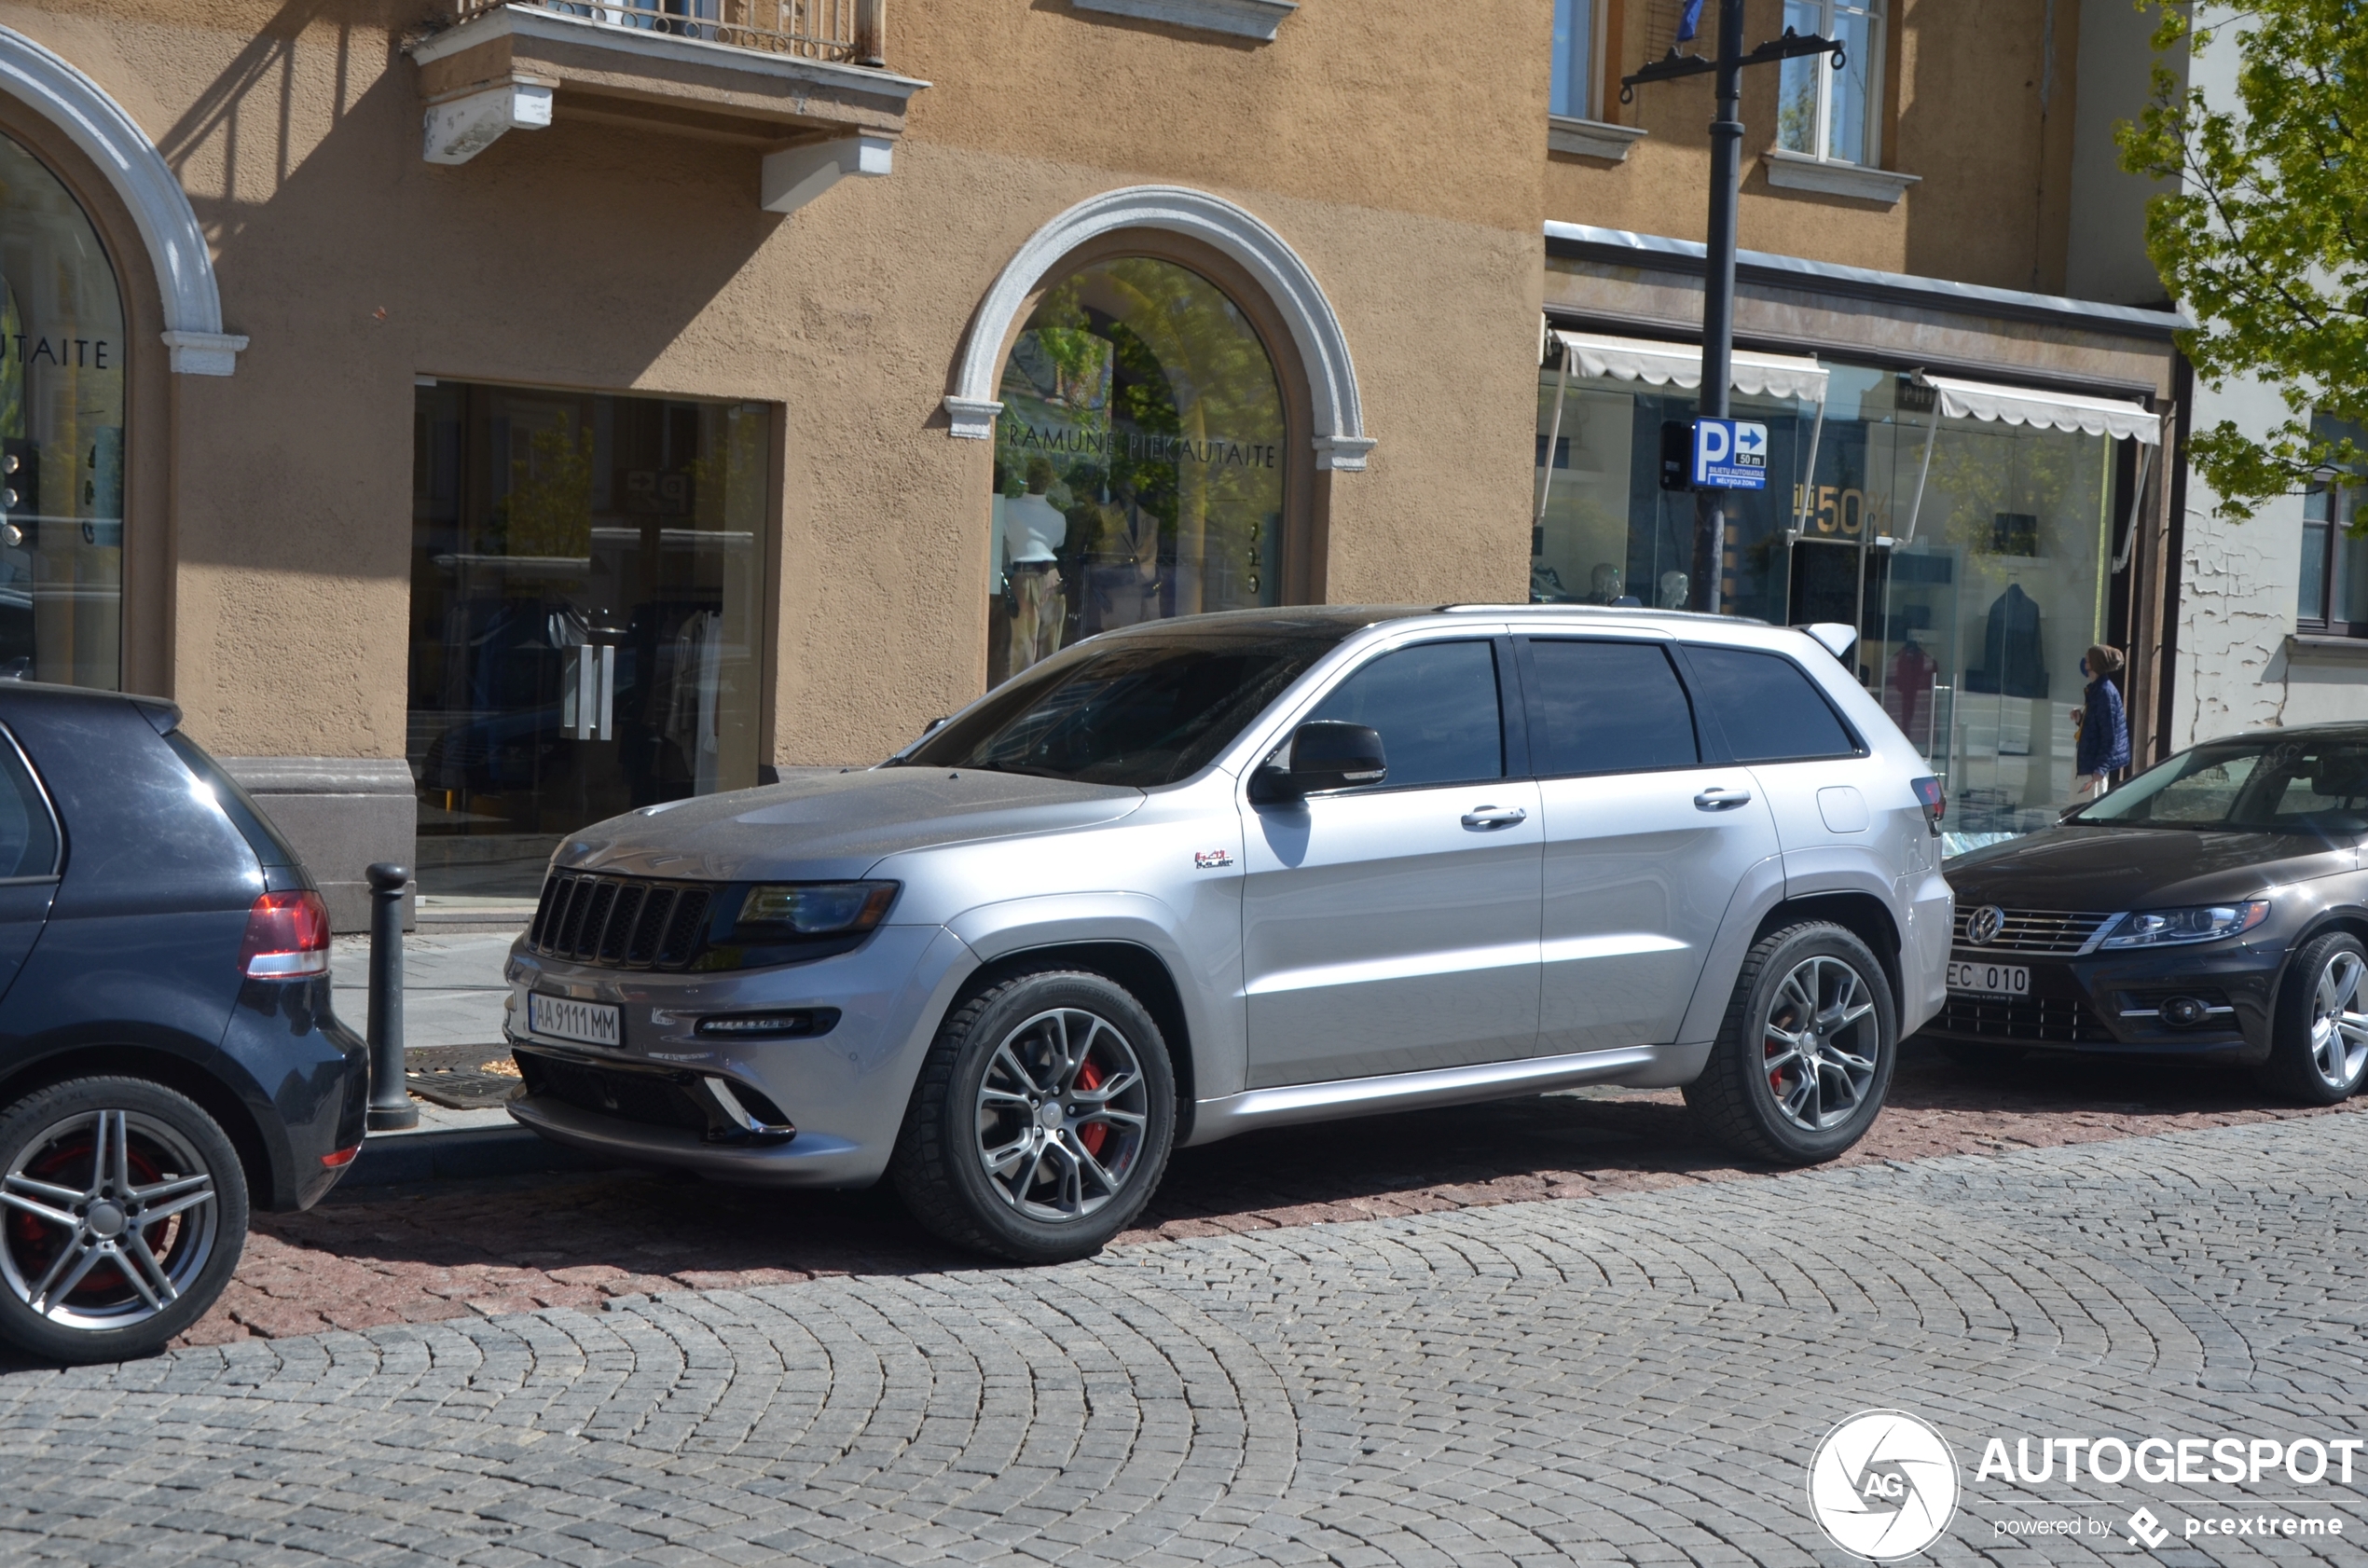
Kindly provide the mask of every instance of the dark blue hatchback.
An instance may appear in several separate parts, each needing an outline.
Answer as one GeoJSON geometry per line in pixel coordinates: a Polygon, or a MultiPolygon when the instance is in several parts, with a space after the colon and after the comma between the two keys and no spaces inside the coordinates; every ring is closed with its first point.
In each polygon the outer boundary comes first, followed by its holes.
{"type": "Polygon", "coordinates": [[[333,1187],[363,1141],[367,1098],[366,1048],[331,1011],[328,915],[299,859],[251,801],[178,726],[179,709],[158,700],[0,680],[0,1338],[54,1360],[109,1360],[156,1350],[203,1314],[228,1281],[242,1248],[249,1207],[306,1208],[333,1187]]]}

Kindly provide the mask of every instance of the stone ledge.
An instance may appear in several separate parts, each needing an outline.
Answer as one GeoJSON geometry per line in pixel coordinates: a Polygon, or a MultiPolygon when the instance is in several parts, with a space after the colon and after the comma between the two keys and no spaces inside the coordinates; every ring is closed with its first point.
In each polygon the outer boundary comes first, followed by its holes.
{"type": "Polygon", "coordinates": [[[1631,145],[1648,134],[1645,129],[1563,116],[1548,116],[1548,143],[1549,152],[1596,158],[1613,162],[1624,161],[1631,145]]]}
{"type": "Polygon", "coordinates": [[[2320,633],[2293,632],[2286,637],[2286,651],[2290,662],[2320,664],[2368,665],[2368,638],[2343,636],[2320,633]]]}
{"type": "Polygon", "coordinates": [[[1780,148],[1770,148],[1763,154],[1763,165],[1769,184],[1776,187],[1803,190],[1895,206],[1908,188],[1921,182],[1921,176],[1836,160],[1819,159],[1780,148]]]}
{"type": "Polygon", "coordinates": [[[1281,23],[1298,8],[1297,0],[1070,0],[1075,8],[1163,23],[1174,26],[1252,38],[1260,41],[1273,41],[1281,23]]]}

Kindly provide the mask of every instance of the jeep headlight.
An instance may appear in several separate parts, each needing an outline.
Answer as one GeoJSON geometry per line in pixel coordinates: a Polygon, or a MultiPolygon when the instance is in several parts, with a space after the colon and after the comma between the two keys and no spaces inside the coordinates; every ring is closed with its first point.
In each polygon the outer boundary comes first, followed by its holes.
{"type": "Polygon", "coordinates": [[[900,884],[886,881],[755,885],[746,893],[736,925],[742,933],[767,929],[798,936],[863,933],[878,926],[892,903],[900,884]]]}
{"type": "Polygon", "coordinates": [[[2234,936],[2256,928],[2265,920],[2271,905],[2267,900],[2260,900],[2236,903],[2137,912],[2124,916],[2099,946],[2105,950],[2200,942],[2234,936]]]}

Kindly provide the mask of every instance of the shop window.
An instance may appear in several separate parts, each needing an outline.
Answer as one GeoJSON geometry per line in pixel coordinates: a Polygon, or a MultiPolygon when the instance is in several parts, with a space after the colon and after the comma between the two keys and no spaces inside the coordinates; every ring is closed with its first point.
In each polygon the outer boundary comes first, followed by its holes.
{"type": "Polygon", "coordinates": [[[418,877],[425,895],[530,899],[558,836],[629,809],[757,783],[762,569],[769,480],[770,415],[765,406],[441,383],[416,391],[408,756],[420,785],[418,877]]]}
{"type": "Polygon", "coordinates": [[[1245,313],[1208,280],[1170,261],[1136,256],[1092,263],[1043,294],[1013,346],[1000,382],[991,524],[988,667],[992,686],[1085,636],[1163,618],[1280,603],[1287,449],[1283,398],[1268,351],[1245,313]]]}
{"type": "MultiPolygon", "coordinates": [[[[1772,446],[1767,488],[1728,494],[1719,596],[1725,612],[1786,625],[1838,621],[1861,629],[1848,664],[1950,790],[1950,850],[2048,826],[2075,786],[2072,713],[2082,703],[2081,656],[2104,637],[2113,501],[2112,440],[2080,431],[1941,415],[1932,389],[1897,371],[1828,360],[1823,423],[1814,402],[1735,392],[1734,413],[1768,424],[1772,446]]],[[[1535,475],[1546,503],[1531,538],[1535,601],[1681,608],[1687,602],[1696,497],[1658,488],[1660,425],[1693,415],[1693,393],[1641,380],[1573,375],[1549,452],[1557,373],[1539,378],[1535,475]]],[[[1773,695],[1740,704],[1739,715],[1776,711],[1773,695]]],[[[1834,745],[1830,721],[1797,720],[1834,745]]],[[[2365,543],[2346,560],[2368,561],[2365,543]]]]}
{"type": "Polygon", "coordinates": [[[1549,100],[1549,113],[1561,117],[1593,120],[1598,115],[1598,32],[1601,8],[1594,0],[1555,0],[1549,100]]]}
{"type": "Polygon", "coordinates": [[[1831,69],[1828,56],[1810,56],[1783,62],[1781,68],[1777,146],[1815,158],[1866,165],[1879,162],[1879,100],[1884,17],[1883,0],[1784,0],[1783,25],[1803,35],[1814,34],[1841,41],[1847,61],[1839,72],[1831,69]]]}
{"type": "Polygon", "coordinates": [[[92,225],[66,187],[22,146],[0,136],[0,676],[115,690],[121,684],[125,323],[116,276],[92,225]]]}

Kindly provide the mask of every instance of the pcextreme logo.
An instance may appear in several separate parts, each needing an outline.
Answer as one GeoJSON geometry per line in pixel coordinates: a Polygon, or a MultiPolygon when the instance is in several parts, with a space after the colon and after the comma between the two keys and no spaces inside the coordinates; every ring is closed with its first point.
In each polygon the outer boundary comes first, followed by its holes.
{"type": "Polygon", "coordinates": [[[1934,1426],[1912,1415],[1896,1410],[1876,1410],[1852,1414],[1829,1430],[1815,1450],[1808,1469],[1808,1498],[1811,1514],[1838,1547],[1855,1557],[1876,1561],[1893,1561],[1922,1551],[1947,1530],[1959,1501],[1959,1470],[1951,1449],[1934,1426]]]}

